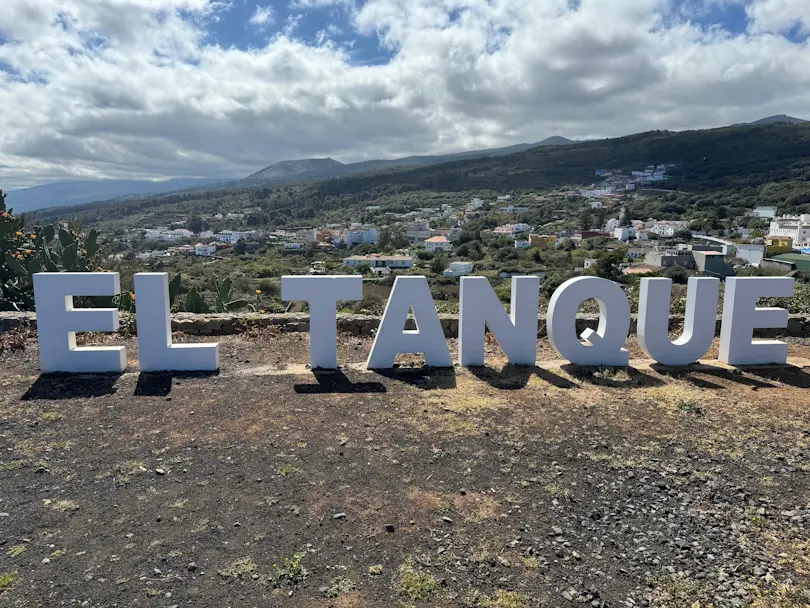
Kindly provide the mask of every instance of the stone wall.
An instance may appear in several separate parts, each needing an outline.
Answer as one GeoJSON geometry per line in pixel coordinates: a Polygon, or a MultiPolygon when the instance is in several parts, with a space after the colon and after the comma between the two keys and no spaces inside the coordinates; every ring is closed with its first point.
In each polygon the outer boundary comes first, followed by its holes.
{"type": "MultiPolygon", "coordinates": [[[[193,335],[224,335],[240,333],[251,327],[278,327],[285,331],[309,332],[309,314],[271,314],[237,313],[197,315],[189,313],[172,314],[172,331],[193,335]]],[[[380,322],[380,317],[367,315],[339,314],[337,323],[339,331],[358,336],[369,336],[374,334],[380,322]]],[[[776,336],[781,335],[810,336],[810,315],[791,315],[786,329],[770,330],[761,330],[756,333],[760,336],[776,336]]],[[[0,312],[0,332],[7,331],[26,325],[36,328],[36,315],[32,313],[16,313],[0,312]]],[[[454,315],[440,315],[440,320],[446,337],[458,337],[458,317],[454,315]]],[[[577,319],[577,333],[588,327],[596,328],[598,321],[598,315],[579,315],[577,319]]],[[[683,326],[683,316],[673,314],[670,318],[670,330],[677,330],[683,326]]],[[[546,322],[545,315],[540,315],[538,337],[544,337],[546,333],[546,322]]],[[[632,315],[631,334],[636,333],[636,315],[632,315]]],[[[414,319],[409,319],[405,329],[415,329],[414,319]]],[[[127,322],[127,314],[122,312],[122,325],[127,322]]],[[[720,317],[716,323],[716,334],[720,332],[720,317]]]]}

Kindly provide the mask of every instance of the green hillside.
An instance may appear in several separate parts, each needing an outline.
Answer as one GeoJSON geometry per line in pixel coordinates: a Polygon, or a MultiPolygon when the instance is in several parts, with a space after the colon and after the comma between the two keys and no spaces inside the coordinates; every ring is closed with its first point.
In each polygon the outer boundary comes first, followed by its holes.
{"type": "MultiPolygon", "coordinates": [[[[714,207],[746,207],[761,200],[793,211],[810,202],[810,123],[796,124],[777,123],[683,132],[654,131],[624,137],[558,146],[539,147],[512,154],[464,160],[416,168],[399,168],[304,183],[269,186],[252,185],[206,189],[152,196],[129,202],[106,202],[41,211],[36,214],[42,222],[76,215],[87,223],[108,222],[160,222],[192,213],[211,213],[257,205],[264,211],[255,224],[283,225],[311,219],[330,212],[378,203],[416,202],[437,197],[464,197],[472,193],[532,192],[593,182],[595,168],[636,170],[651,164],[675,164],[670,173],[673,178],[660,186],[673,191],[639,209],[639,214],[656,212],[674,217],[697,210],[699,215],[714,207]]],[[[721,209],[717,216],[726,217],[721,209]]]]}

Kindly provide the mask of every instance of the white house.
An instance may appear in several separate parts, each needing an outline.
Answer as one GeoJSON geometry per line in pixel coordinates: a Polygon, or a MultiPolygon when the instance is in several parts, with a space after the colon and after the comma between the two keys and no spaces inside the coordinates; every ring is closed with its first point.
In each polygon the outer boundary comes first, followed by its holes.
{"type": "Polygon", "coordinates": [[[473,198],[469,204],[467,205],[467,209],[470,210],[477,210],[483,207],[484,203],[483,199],[477,198],[473,198]]]}
{"type": "Polygon", "coordinates": [[[447,270],[445,270],[443,274],[445,278],[450,278],[464,276],[473,272],[473,262],[455,261],[451,262],[447,270]]]}
{"type": "MultiPolygon", "coordinates": [[[[344,239],[347,247],[353,247],[359,244],[376,244],[378,240],[378,231],[374,228],[370,228],[366,229],[354,229],[345,231],[344,239]]],[[[356,224],[352,224],[353,228],[356,224]]]]}
{"type": "Polygon", "coordinates": [[[225,243],[234,244],[241,240],[246,240],[253,237],[255,235],[255,231],[240,231],[224,230],[217,234],[217,239],[225,243]]]}
{"type": "Polygon", "coordinates": [[[616,239],[624,242],[628,241],[636,235],[634,228],[630,227],[615,227],[613,234],[616,239]]]}
{"type": "Polygon", "coordinates": [[[689,223],[688,221],[656,221],[654,225],[648,229],[659,236],[668,237],[672,237],[677,231],[688,229],[689,223]]]}
{"type": "Polygon", "coordinates": [[[588,259],[584,259],[584,263],[583,265],[584,269],[588,269],[597,264],[597,259],[587,258],[588,259]]]}
{"type": "Polygon", "coordinates": [[[359,255],[347,257],[343,261],[345,266],[356,267],[364,264],[368,264],[373,268],[384,266],[393,269],[409,268],[413,266],[413,259],[411,256],[395,255],[385,256],[387,255],[370,254],[368,255],[359,255]]]}
{"type": "Polygon", "coordinates": [[[782,216],[773,219],[770,224],[769,237],[790,237],[793,241],[793,248],[799,250],[803,248],[806,243],[810,243],[810,214],[803,214],[798,216],[782,216]]]}
{"type": "Polygon", "coordinates": [[[194,252],[196,256],[200,256],[209,257],[216,253],[216,247],[213,245],[209,245],[198,243],[194,247],[194,252]]]}
{"type": "Polygon", "coordinates": [[[530,241],[525,239],[516,239],[514,242],[514,247],[517,249],[525,249],[530,247],[530,241]]]}
{"type": "Polygon", "coordinates": [[[600,201],[592,201],[589,203],[591,209],[599,209],[603,208],[603,203],[600,201]]]}
{"type": "Polygon", "coordinates": [[[441,253],[452,249],[452,243],[444,236],[434,236],[424,241],[424,246],[427,251],[437,252],[441,253]]]}
{"type": "Polygon", "coordinates": [[[214,236],[214,232],[210,230],[205,230],[207,231],[203,231],[199,234],[199,238],[205,239],[206,238],[213,238],[214,236]]]}
{"type": "Polygon", "coordinates": [[[634,183],[627,183],[625,186],[625,191],[627,191],[631,192],[636,191],[636,184],[634,183]]]}
{"type": "Polygon", "coordinates": [[[508,236],[513,237],[517,234],[530,231],[530,226],[525,223],[517,223],[513,224],[508,224],[496,227],[493,231],[493,233],[499,236],[508,236]]]}
{"type": "Polygon", "coordinates": [[[285,242],[282,247],[286,250],[297,250],[301,248],[303,243],[299,242],[285,242]]]}
{"type": "Polygon", "coordinates": [[[502,201],[507,201],[511,200],[511,195],[501,195],[497,197],[497,201],[501,202],[502,201]]]}

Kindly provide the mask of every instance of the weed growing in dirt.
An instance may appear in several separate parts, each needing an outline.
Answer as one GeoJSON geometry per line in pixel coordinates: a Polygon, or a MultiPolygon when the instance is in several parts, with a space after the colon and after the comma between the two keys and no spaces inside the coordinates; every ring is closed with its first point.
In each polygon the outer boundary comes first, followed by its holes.
{"type": "Polygon", "coordinates": [[[631,376],[627,369],[623,367],[600,367],[592,373],[593,377],[603,380],[618,382],[627,382],[631,380],[631,376]]]}
{"type": "Polygon", "coordinates": [[[277,586],[285,583],[293,585],[297,584],[303,581],[307,575],[307,571],[301,563],[303,555],[299,554],[295,554],[290,558],[285,558],[283,564],[273,564],[274,574],[274,578],[277,586]]]}
{"type": "Polygon", "coordinates": [[[17,577],[17,572],[15,571],[13,572],[0,572],[0,593],[1,593],[11,588],[17,577]]]}
{"type": "Polygon", "coordinates": [[[75,501],[69,500],[61,500],[57,501],[51,505],[53,509],[61,513],[75,511],[79,509],[79,505],[75,501]]]}
{"type": "Polygon", "coordinates": [[[694,415],[701,418],[704,414],[704,409],[697,400],[687,398],[679,397],[676,402],[676,405],[679,410],[685,413],[694,415]]]}
{"type": "Polygon", "coordinates": [[[14,557],[19,555],[26,551],[26,544],[18,544],[12,546],[7,550],[6,554],[9,556],[14,557]]]}
{"type": "Polygon", "coordinates": [[[369,574],[374,576],[381,575],[383,571],[383,566],[378,564],[376,565],[369,566],[368,570],[369,574]]]}
{"type": "Polygon", "coordinates": [[[253,577],[252,576],[259,567],[248,556],[234,561],[224,568],[218,571],[219,576],[226,578],[232,578],[236,579],[253,577]]]}
{"type": "Polygon", "coordinates": [[[400,567],[396,590],[398,594],[411,600],[419,600],[426,599],[433,591],[437,584],[435,577],[429,574],[416,571],[413,566],[412,560],[409,560],[400,567]]]}
{"type": "Polygon", "coordinates": [[[810,605],[810,591],[797,588],[789,584],[784,584],[763,590],[758,588],[754,592],[754,599],[750,608],[805,608],[810,605]]]}
{"type": "Polygon", "coordinates": [[[673,577],[660,577],[652,580],[655,587],[653,591],[653,605],[663,608],[682,608],[686,606],[708,606],[714,594],[710,588],[686,577],[671,576],[673,577]]]}
{"type": "Polygon", "coordinates": [[[5,472],[15,470],[21,468],[25,465],[26,461],[24,460],[14,460],[4,463],[0,463],[0,472],[5,472]]]}
{"type": "Polygon", "coordinates": [[[286,463],[281,465],[276,468],[276,472],[283,477],[287,477],[298,471],[292,464],[286,463]]]}
{"type": "Polygon", "coordinates": [[[355,584],[350,579],[343,577],[337,577],[330,581],[329,585],[324,592],[324,595],[328,598],[336,598],[342,595],[350,592],[355,589],[355,584]]]}
{"type": "Polygon", "coordinates": [[[479,603],[482,608],[526,608],[529,603],[529,597],[521,593],[501,590],[497,590],[495,594],[494,598],[480,598],[479,603]]]}
{"type": "Polygon", "coordinates": [[[61,413],[53,411],[48,411],[50,412],[45,412],[40,416],[41,420],[48,422],[55,422],[63,419],[64,416],[61,413]]]}

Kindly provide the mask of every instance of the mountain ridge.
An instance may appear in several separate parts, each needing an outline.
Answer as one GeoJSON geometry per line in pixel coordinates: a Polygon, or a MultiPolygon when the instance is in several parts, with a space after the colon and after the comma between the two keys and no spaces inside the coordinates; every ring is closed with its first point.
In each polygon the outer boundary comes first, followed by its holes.
{"type": "Polygon", "coordinates": [[[540,142],[516,144],[508,147],[466,151],[452,154],[411,156],[395,159],[377,159],[352,163],[343,163],[330,157],[278,161],[243,178],[230,179],[222,178],[174,178],[162,181],[146,180],[78,180],[47,183],[27,188],[7,191],[7,203],[19,213],[49,208],[73,206],[88,203],[116,200],[129,197],[159,194],[207,186],[221,185],[227,187],[273,185],[345,176],[388,168],[426,166],[464,159],[508,154],[546,145],[569,145],[578,142],[559,136],[552,136],[540,142]]]}

